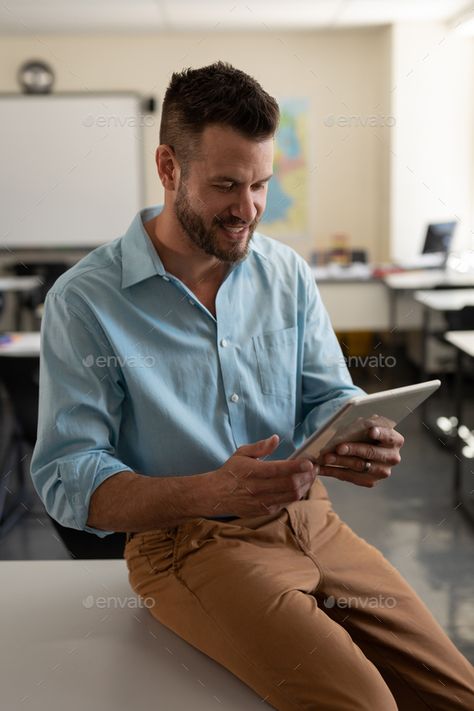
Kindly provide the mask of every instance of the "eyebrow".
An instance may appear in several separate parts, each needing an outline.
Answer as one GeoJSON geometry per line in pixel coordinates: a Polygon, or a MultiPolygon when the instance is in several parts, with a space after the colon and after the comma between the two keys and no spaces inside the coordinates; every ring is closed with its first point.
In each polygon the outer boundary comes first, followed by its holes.
{"type": "MultiPolygon", "coordinates": [[[[239,181],[234,178],[229,176],[225,176],[221,175],[222,176],[216,176],[211,178],[211,182],[229,182],[238,185],[242,184],[242,181],[239,181]]],[[[270,175],[260,180],[255,181],[255,183],[264,183],[269,181],[273,176],[271,173],[270,175]]]]}

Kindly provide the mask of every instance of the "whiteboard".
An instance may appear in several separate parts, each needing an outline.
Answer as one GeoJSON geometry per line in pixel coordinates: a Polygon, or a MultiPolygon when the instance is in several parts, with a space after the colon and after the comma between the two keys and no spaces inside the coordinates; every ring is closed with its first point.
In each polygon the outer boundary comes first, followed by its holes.
{"type": "Polygon", "coordinates": [[[0,248],[93,247],[114,239],[124,233],[138,210],[143,207],[143,125],[147,117],[140,112],[140,96],[133,94],[72,94],[42,96],[0,95],[0,248]]]}

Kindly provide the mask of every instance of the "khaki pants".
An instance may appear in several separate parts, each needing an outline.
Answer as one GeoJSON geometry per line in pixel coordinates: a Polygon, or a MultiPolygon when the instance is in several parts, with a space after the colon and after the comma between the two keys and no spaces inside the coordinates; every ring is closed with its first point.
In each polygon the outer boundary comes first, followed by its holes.
{"type": "Polygon", "coordinates": [[[196,518],[176,527],[128,535],[125,553],[132,589],[144,599],[152,615],[182,638],[232,672],[274,708],[284,711],[308,710],[335,711],[379,711],[431,709],[450,711],[474,709],[474,670],[447,637],[418,596],[380,552],[353,533],[332,510],[325,487],[317,479],[307,499],[289,504],[277,514],[237,519],[227,522],[196,518]]]}

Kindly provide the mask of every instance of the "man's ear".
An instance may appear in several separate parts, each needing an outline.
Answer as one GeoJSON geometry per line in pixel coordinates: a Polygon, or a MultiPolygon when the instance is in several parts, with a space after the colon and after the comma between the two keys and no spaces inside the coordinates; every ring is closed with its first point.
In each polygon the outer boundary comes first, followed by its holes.
{"type": "Polygon", "coordinates": [[[157,147],[155,155],[155,160],[160,180],[165,190],[173,191],[176,190],[179,180],[180,169],[174,152],[172,147],[164,144],[162,144],[157,147]]]}

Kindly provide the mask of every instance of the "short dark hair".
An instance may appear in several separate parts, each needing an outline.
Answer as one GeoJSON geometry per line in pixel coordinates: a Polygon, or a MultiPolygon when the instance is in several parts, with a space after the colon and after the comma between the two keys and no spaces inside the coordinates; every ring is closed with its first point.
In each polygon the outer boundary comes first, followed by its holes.
{"type": "Polygon", "coordinates": [[[278,126],[280,114],[276,100],[266,92],[256,80],[244,72],[235,68],[226,62],[219,61],[210,65],[196,69],[189,68],[173,74],[163,100],[160,130],[160,144],[171,145],[184,170],[188,162],[200,136],[207,126],[213,124],[221,124],[232,128],[248,138],[261,141],[274,135],[278,126]]]}

